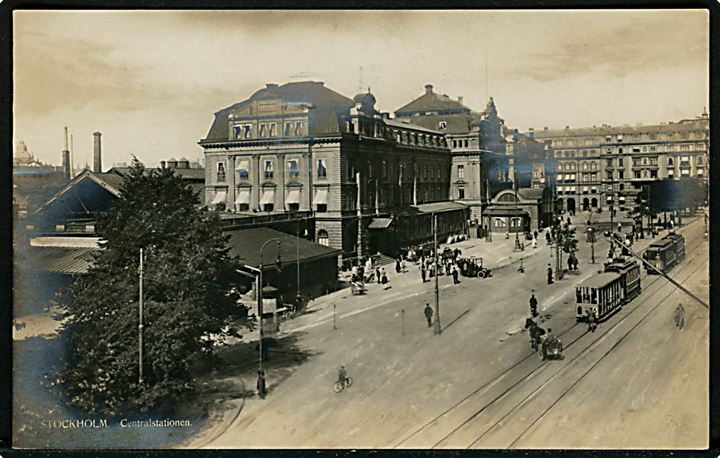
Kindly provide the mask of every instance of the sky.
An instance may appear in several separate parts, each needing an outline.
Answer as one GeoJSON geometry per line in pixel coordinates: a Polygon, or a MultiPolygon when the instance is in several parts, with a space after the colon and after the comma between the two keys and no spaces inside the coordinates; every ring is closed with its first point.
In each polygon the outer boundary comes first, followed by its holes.
{"type": "Polygon", "coordinates": [[[92,164],[93,131],[103,133],[103,168],[131,160],[133,154],[149,166],[171,157],[201,160],[202,150],[196,143],[206,136],[216,111],[243,100],[268,83],[315,80],[348,97],[370,88],[377,100],[377,109],[391,112],[424,93],[424,84],[433,84],[435,92],[464,98],[464,104],[480,112],[491,95],[506,125],[524,131],[530,128],[655,123],[696,117],[709,105],[709,16],[706,10],[554,10],[338,11],[21,11],[14,11],[14,141],[24,141],[36,158],[48,163],[60,164],[65,125],[73,135],[75,164],[92,164]]]}

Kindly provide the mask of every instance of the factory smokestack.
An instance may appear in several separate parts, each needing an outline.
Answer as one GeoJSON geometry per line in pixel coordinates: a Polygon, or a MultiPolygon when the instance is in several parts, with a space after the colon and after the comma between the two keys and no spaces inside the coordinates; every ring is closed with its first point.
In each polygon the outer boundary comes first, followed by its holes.
{"type": "Polygon", "coordinates": [[[93,173],[102,173],[101,154],[101,132],[97,131],[93,133],[94,137],[94,145],[93,168],[93,173]]]}
{"type": "Polygon", "coordinates": [[[71,178],[71,169],[70,152],[68,148],[68,129],[66,126],[64,129],[64,149],[62,152],[62,166],[63,176],[65,180],[69,181],[71,178]]]}

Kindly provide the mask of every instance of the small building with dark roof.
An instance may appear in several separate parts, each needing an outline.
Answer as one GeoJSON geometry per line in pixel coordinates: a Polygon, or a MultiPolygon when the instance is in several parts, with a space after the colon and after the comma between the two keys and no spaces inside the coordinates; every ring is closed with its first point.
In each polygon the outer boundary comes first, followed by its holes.
{"type": "Polygon", "coordinates": [[[511,189],[500,191],[492,200],[483,212],[482,226],[492,233],[501,233],[530,232],[550,226],[553,212],[553,196],[550,186],[541,188],[522,188],[516,191],[511,189]]]}

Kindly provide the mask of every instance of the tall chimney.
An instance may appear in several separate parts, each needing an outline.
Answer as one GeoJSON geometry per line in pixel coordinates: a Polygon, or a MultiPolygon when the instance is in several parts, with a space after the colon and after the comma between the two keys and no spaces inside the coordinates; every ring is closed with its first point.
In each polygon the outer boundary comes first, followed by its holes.
{"type": "Polygon", "coordinates": [[[66,126],[64,129],[64,149],[62,152],[62,168],[63,176],[65,180],[69,181],[71,177],[70,152],[68,148],[68,129],[66,126]]]}
{"type": "Polygon", "coordinates": [[[70,165],[70,177],[71,179],[75,177],[74,164],[74,145],[73,136],[71,133],[70,138],[70,153],[69,157],[70,165]]]}
{"type": "Polygon", "coordinates": [[[102,173],[101,154],[101,132],[97,131],[93,133],[94,137],[94,141],[93,172],[96,173],[102,173]]]}
{"type": "Polygon", "coordinates": [[[464,103],[463,102],[463,96],[458,96],[458,98],[457,99],[460,104],[464,103]]]}
{"type": "Polygon", "coordinates": [[[433,85],[431,84],[426,84],[425,87],[425,93],[428,94],[432,93],[433,91],[433,85]]]}

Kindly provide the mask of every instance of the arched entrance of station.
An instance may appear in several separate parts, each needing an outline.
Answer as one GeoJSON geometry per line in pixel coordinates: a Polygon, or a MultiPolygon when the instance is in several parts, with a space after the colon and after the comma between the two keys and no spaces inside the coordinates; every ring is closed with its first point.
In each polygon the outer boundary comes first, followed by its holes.
{"type": "Polygon", "coordinates": [[[592,198],[591,201],[591,207],[593,208],[597,208],[598,206],[598,199],[596,198],[592,198]]]}
{"type": "Polygon", "coordinates": [[[584,198],[583,201],[582,206],[582,210],[584,211],[588,211],[590,207],[590,203],[589,198],[584,198]]]}
{"type": "Polygon", "coordinates": [[[576,209],[575,199],[573,198],[568,198],[567,201],[566,211],[570,213],[575,213],[576,209]]]}

